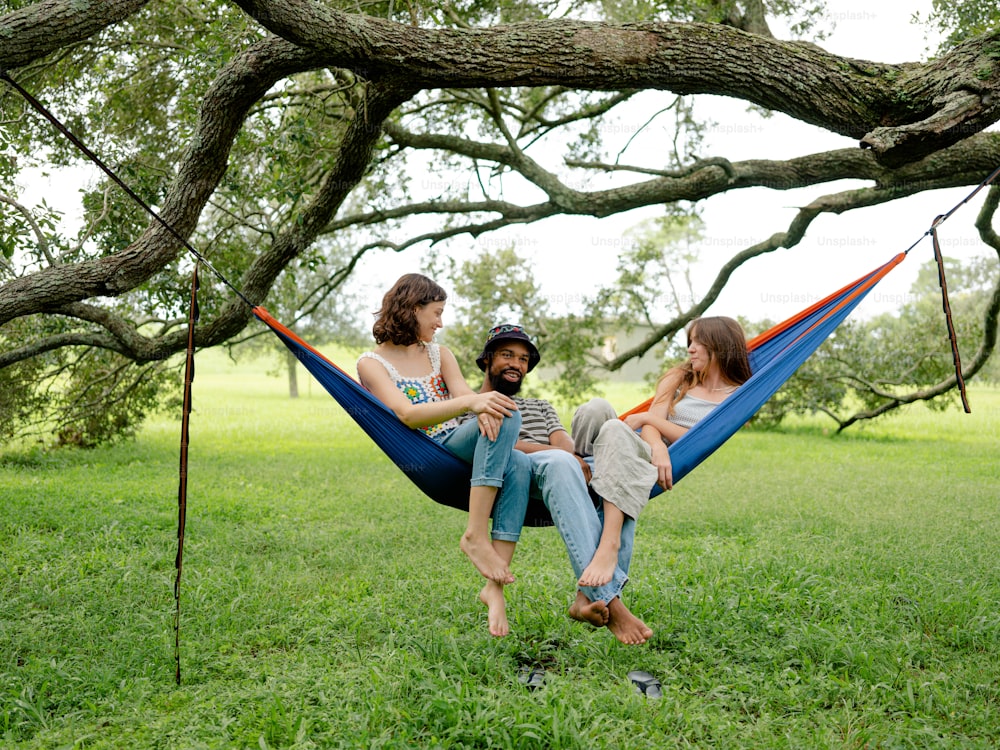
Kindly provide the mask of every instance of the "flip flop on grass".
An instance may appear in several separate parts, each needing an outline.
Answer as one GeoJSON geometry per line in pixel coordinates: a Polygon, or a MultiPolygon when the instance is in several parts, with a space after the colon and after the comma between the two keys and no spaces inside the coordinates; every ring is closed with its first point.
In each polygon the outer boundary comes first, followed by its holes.
{"type": "Polygon", "coordinates": [[[628,677],[635,687],[636,691],[640,694],[652,699],[662,697],[661,683],[658,679],[648,672],[636,670],[628,673],[628,677]]]}
{"type": "Polygon", "coordinates": [[[518,681],[526,686],[530,690],[538,689],[544,685],[545,673],[543,669],[536,667],[531,667],[527,665],[522,665],[519,670],[518,681]]]}

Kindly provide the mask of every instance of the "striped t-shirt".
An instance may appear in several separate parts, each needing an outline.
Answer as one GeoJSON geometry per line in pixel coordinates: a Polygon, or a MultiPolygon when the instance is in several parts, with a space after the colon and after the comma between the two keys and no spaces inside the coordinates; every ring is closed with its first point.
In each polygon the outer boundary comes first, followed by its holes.
{"type": "Polygon", "coordinates": [[[545,400],[533,398],[524,398],[515,396],[513,399],[517,405],[522,418],[522,424],[518,439],[528,442],[546,444],[550,443],[550,435],[554,432],[566,429],[562,424],[554,407],[545,400]]]}

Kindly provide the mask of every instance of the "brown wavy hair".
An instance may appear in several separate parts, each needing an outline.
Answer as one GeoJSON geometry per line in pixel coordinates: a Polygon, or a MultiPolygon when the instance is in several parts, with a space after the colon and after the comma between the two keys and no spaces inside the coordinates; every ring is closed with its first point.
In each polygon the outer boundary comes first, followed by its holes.
{"type": "MultiPolygon", "coordinates": [[[[749,379],[752,373],[749,363],[745,332],[737,321],[729,317],[721,316],[696,318],[687,326],[687,339],[689,347],[693,338],[697,338],[706,348],[711,358],[718,363],[720,373],[724,380],[736,386],[741,385],[749,379]]],[[[676,384],[672,389],[668,389],[655,403],[661,403],[670,397],[670,413],[673,413],[673,406],[684,397],[689,390],[701,382],[701,375],[693,370],[689,360],[678,366],[670,369],[660,378],[657,385],[669,378],[676,378],[676,384]]]]}
{"type": "Polygon", "coordinates": [[[372,330],[375,341],[379,344],[389,342],[396,345],[407,346],[419,342],[415,311],[418,307],[435,302],[444,302],[448,297],[444,289],[428,277],[415,273],[411,273],[400,277],[390,290],[384,295],[380,309],[375,314],[375,320],[372,330]]]}

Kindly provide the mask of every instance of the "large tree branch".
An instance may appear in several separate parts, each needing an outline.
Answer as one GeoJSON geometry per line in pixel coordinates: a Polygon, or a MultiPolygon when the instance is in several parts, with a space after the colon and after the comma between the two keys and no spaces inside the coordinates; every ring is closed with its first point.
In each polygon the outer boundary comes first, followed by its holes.
{"type": "MultiPolygon", "coordinates": [[[[253,260],[240,282],[241,293],[250,300],[263,300],[271,286],[291,259],[311,245],[354,186],[359,182],[371,160],[373,150],[380,137],[382,120],[410,94],[405,88],[388,85],[371,85],[363,112],[359,112],[349,127],[335,165],[330,169],[319,190],[301,214],[301,220],[278,234],[271,246],[253,260]]],[[[56,341],[61,346],[86,344],[114,350],[137,361],[151,361],[163,359],[184,349],[187,337],[186,329],[154,337],[144,336],[128,321],[107,309],[80,303],[68,303],[47,310],[99,325],[106,333],[82,333],[44,339],[9,354],[7,364],[53,348],[56,341]]],[[[241,331],[252,313],[241,299],[233,298],[216,318],[196,330],[196,346],[207,347],[222,343],[241,331]]]]}
{"type": "Polygon", "coordinates": [[[41,0],[0,17],[0,38],[4,39],[0,47],[0,70],[8,70],[24,66],[69,45],[90,38],[105,28],[126,19],[148,4],[150,0],[104,0],[94,3],[81,3],[77,0],[41,0]]]}
{"type": "Polygon", "coordinates": [[[173,231],[153,220],[146,231],[131,245],[119,253],[78,263],[53,266],[27,277],[18,278],[4,286],[0,295],[0,324],[16,317],[49,311],[66,304],[94,297],[117,295],[134,288],[159,272],[184,250],[174,233],[187,238],[194,229],[202,210],[224,174],[232,143],[249,109],[277,81],[292,73],[316,66],[315,56],[275,37],[262,41],[234,59],[220,74],[205,96],[199,123],[159,214],[173,231]],[[29,290],[45,289],[44,295],[29,290]]]}
{"type": "Polygon", "coordinates": [[[454,200],[426,201],[399,205],[387,210],[350,214],[337,218],[324,231],[333,233],[354,225],[368,225],[418,215],[494,214],[494,220],[457,224],[402,241],[385,240],[371,246],[403,248],[424,240],[434,242],[465,233],[475,237],[498,227],[501,219],[511,223],[532,223],[561,213],[602,217],[637,208],[680,201],[698,202],[731,190],[754,187],[788,190],[848,179],[871,181],[874,186],[852,195],[850,202],[834,202],[823,210],[836,213],[863,205],[876,205],[923,191],[974,184],[985,178],[1000,161],[1000,134],[983,133],[919,163],[893,170],[878,164],[868,153],[853,149],[842,149],[785,160],[752,160],[730,163],[723,160],[706,160],[693,169],[676,171],[625,186],[590,192],[573,189],[532,160],[530,170],[522,169],[528,162],[515,156],[505,147],[452,136],[413,134],[397,124],[386,123],[386,131],[397,144],[410,148],[448,151],[476,160],[487,160],[517,169],[527,179],[557,199],[526,205],[497,200],[468,201],[454,200]]]}
{"type": "MultiPolygon", "coordinates": [[[[683,94],[709,93],[737,97],[836,132],[855,137],[889,166],[910,162],[976,133],[1000,119],[1000,75],[995,51],[1000,31],[971,40],[926,65],[888,65],[839,57],[814,46],[773,39],[752,12],[739,25],[757,34],[720,24],[650,23],[617,26],[564,20],[549,20],[479,29],[425,29],[338,10],[316,0],[238,0],[237,4],[274,33],[321,56],[323,65],[349,68],[368,78],[403,75],[414,88],[453,88],[556,85],[587,89],[661,89],[683,94]]],[[[108,0],[93,7],[68,0],[47,0],[4,16],[5,43],[0,50],[0,69],[17,68],[66,45],[86,38],[140,10],[149,0],[108,0]]]]}
{"type": "Polygon", "coordinates": [[[667,90],[682,94],[714,94],[736,97],[858,140],[891,167],[913,161],[982,130],[1000,118],[1000,69],[995,51],[1000,31],[970,40],[928,64],[890,65],[839,57],[812,45],[782,41],[719,24],[655,22],[617,26],[566,20],[547,20],[477,29],[423,29],[374,18],[345,13],[316,0],[236,0],[239,5],[271,31],[326,56],[329,64],[349,68],[367,77],[405,73],[408,83],[421,88],[449,88],[557,85],[590,90],[638,88],[667,90]]]}

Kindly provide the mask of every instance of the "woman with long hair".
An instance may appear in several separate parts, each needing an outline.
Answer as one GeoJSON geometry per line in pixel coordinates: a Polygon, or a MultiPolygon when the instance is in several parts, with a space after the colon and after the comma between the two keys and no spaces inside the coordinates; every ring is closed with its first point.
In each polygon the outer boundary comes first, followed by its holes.
{"type": "Polygon", "coordinates": [[[658,381],[649,411],[633,414],[620,421],[610,404],[602,399],[596,399],[581,407],[573,417],[572,432],[577,453],[593,457],[592,487],[603,499],[604,526],[600,543],[590,564],[585,568],[578,582],[580,586],[600,586],[610,581],[617,562],[622,527],[627,518],[634,520],[645,506],[654,481],[668,491],[673,485],[668,447],[751,377],[745,333],[737,321],[727,316],[695,318],[687,328],[688,360],[666,371],[658,381]],[[626,432],[638,438],[632,440],[610,439],[612,431],[626,432]]]}

